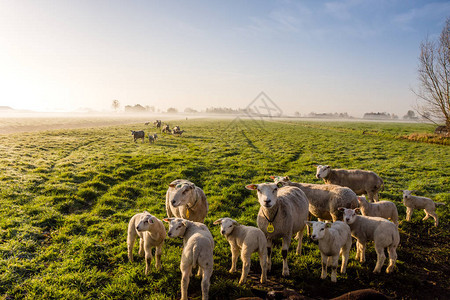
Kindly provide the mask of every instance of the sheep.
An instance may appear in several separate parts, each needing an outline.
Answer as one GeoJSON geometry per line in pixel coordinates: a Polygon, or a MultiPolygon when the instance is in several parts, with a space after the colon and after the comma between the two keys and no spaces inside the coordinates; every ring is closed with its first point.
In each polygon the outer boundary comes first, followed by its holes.
{"type": "Polygon", "coordinates": [[[128,258],[130,262],[133,262],[133,255],[132,253],[137,235],[140,239],[139,244],[139,255],[143,256],[145,252],[146,267],[145,268],[145,274],[147,276],[152,258],[152,248],[156,248],[155,255],[155,265],[157,270],[160,270],[161,266],[161,259],[162,249],[166,235],[165,227],[161,221],[146,211],[139,213],[133,216],[130,220],[128,227],[127,242],[128,258]]]}
{"type": "Polygon", "coordinates": [[[377,262],[373,272],[379,274],[386,258],[384,251],[384,247],[388,249],[389,259],[389,264],[386,270],[386,273],[391,273],[394,269],[397,257],[396,249],[399,245],[400,239],[398,228],[395,224],[383,218],[357,215],[360,210],[359,208],[354,209],[340,208],[344,213],[344,220],[350,227],[352,236],[356,238],[357,242],[356,246],[357,250],[356,255],[356,260],[365,261],[365,250],[367,241],[374,241],[374,244],[377,255],[377,262]]]}
{"type": "Polygon", "coordinates": [[[406,220],[410,222],[414,209],[424,209],[426,215],[422,220],[427,220],[430,216],[434,218],[435,222],[434,224],[436,228],[438,225],[438,217],[436,213],[436,206],[445,205],[445,203],[435,202],[429,198],[417,196],[413,196],[411,191],[407,190],[403,190],[403,204],[407,207],[406,216],[406,220]]]}
{"type": "Polygon", "coordinates": [[[182,218],[197,222],[204,222],[209,208],[206,196],[200,187],[195,186],[195,184],[187,180],[181,179],[177,179],[169,184],[169,187],[166,193],[166,211],[168,217],[173,217],[182,218]]]}
{"type": "Polygon", "coordinates": [[[282,238],[282,251],[283,265],[282,276],[289,276],[289,269],[287,261],[288,250],[293,234],[297,233],[298,245],[296,250],[297,254],[301,254],[302,240],[303,234],[305,227],[305,222],[308,216],[308,201],[304,193],[298,187],[284,186],[280,183],[263,183],[261,184],[250,184],[245,187],[250,190],[257,190],[258,200],[260,204],[260,208],[257,218],[258,227],[263,231],[267,239],[267,270],[271,271],[271,261],[272,241],[276,239],[282,238]]]}
{"type": "Polygon", "coordinates": [[[242,225],[230,218],[222,218],[215,221],[213,224],[221,224],[221,234],[226,237],[231,247],[232,259],[232,266],[229,272],[232,273],[236,271],[236,267],[239,251],[241,254],[241,259],[243,264],[241,277],[239,281],[239,284],[245,283],[250,269],[251,261],[251,253],[258,252],[260,260],[261,274],[260,282],[262,283],[266,282],[267,272],[267,241],[265,235],[260,229],[255,227],[242,225]]]}
{"type": "Polygon", "coordinates": [[[317,169],[316,174],[317,179],[323,179],[325,183],[329,184],[333,184],[343,186],[351,188],[357,195],[367,194],[368,198],[370,202],[378,202],[378,193],[380,189],[384,186],[383,180],[375,173],[371,171],[356,170],[333,169],[327,165],[316,165],[317,169]]]}
{"type": "Polygon", "coordinates": [[[381,217],[386,219],[390,219],[394,224],[398,225],[398,213],[396,205],[392,202],[388,201],[381,201],[374,203],[368,202],[364,196],[360,196],[358,199],[359,204],[362,215],[367,216],[377,217],[381,217]]]}
{"type": "Polygon", "coordinates": [[[155,124],[156,128],[160,128],[161,126],[161,122],[162,124],[161,120],[155,120],[153,123],[154,126],[155,124]]]}
{"type": "Polygon", "coordinates": [[[169,124],[165,124],[162,129],[162,132],[165,133],[171,133],[171,131],[169,127],[169,124]]]}
{"type": "Polygon", "coordinates": [[[148,135],[149,141],[149,143],[153,143],[156,142],[157,137],[158,137],[156,133],[152,135],[150,134],[148,135]]]}
{"type": "Polygon", "coordinates": [[[330,264],[332,266],[331,281],[336,282],[337,271],[339,255],[342,255],[341,275],[345,273],[349,258],[349,254],[352,243],[351,231],[349,226],[345,223],[341,221],[336,221],[333,223],[326,223],[322,222],[308,221],[307,224],[313,228],[313,232],[311,236],[312,240],[318,240],[318,245],[321,253],[322,261],[322,268],[321,279],[325,279],[327,276],[327,268],[330,264]]]}
{"type": "Polygon", "coordinates": [[[136,140],[140,138],[140,140],[141,138],[143,143],[144,141],[145,135],[144,131],[135,131],[131,130],[131,134],[133,135],[134,141],[135,143],[136,141],[136,140]]]}
{"type": "Polygon", "coordinates": [[[183,133],[187,131],[183,130],[180,130],[178,131],[173,131],[172,134],[175,135],[181,136],[182,134],[183,133]]]}
{"type": "Polygon", "coordinates": [[[342,214],[339,210],[338,207],[355,208],[359,207],[356,194],[349,188],[330,184],[312,184],[291,182],[288,176],[270,176],[274,181],[276,183],[280,182],[284,185],[299,187],[305,194],[309,202],[309,210],[310,214],[322,220],[331,220],[334,222],[342,219],[342,214]]]}
{"type": "Polygon", "coordinates": [[[181,300],[188,300],[187,293],[190,277],[192,273],[192,269],[199,265],[199,273],[203,274],[201,285],[203,300],[208,299],[208,295],[210,284],[210,280],[213,270],[213,258],[214,240],[209,230],[204,224],[179,218],[165,218],[164,221],[169,223],[168,238],[179,237],[183,237],[183,249],[181,258],[180,269],[182,274],[181,285],[181,300]]]}

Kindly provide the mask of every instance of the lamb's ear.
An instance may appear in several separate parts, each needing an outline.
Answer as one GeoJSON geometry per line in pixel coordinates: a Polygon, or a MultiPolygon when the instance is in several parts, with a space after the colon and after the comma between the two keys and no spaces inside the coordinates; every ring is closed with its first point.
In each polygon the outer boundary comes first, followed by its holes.
{"type": "Polygon", "coordinates": [[[168,185],[170,186],[168,187],[175,188],[176,185],[172,183],[168,185]]]}
{"type": "Polygon", "coordinates": [[[339,207],[338,210],[342,212],[346,211],[345,210],[345,208],[343,207],[339,207]]]}
{"type": "Polygon", "coordinates": [[[152,216],[149,218],[149,222],[152,224],[156,222],[156,217],[152,216]]]}
{"type": "Polygon", "coordinates": [[[273,181],[276,177],[274,176],[270,176],[270,177],[273,181]]]}
{"type": "Polygon", "coordinates": [[[237,226],[240,224],[236,221],[234,220],[232,221],[233,225],[237,226]]]}
{"type": "Polygon", "coordinates": [[[360,214],[361,212],[360,208],[356,208],[354,209],[355,213],[356,213],[360,214]]]}
{"type": "Polygon", "coordinates": [[[189,188],[191,189],[195,189],[195,184],[193,183],[191,184],[189,184],[189,188]]]}
{"type": "Polygon", "coordinates": [[[249,190],[256,190],[257,189],[257,185],[255,184],[249,184],[251,185],[246,185],[245,188],[249,190]]]}
{"type": "Polygon", "coordinates": [[[175,218],[164,218],[163,221],[169,223],[175,218]]]}
{"type": "Polygon", "coordinates": [[[183,218],[182,223],[186,228],[187,226],[189,222],[189,221],[184,219],[183,218]]]}
{"type": "Polygon", "coordinates": [[[219,219],[213,222],[214,225],[221,224],[222,222],[222,218],[219,219]]]}
{"type": "Polygon", "coordinates": [[[279,188],[283,187],[283,183],[282,182],[278,182],[277,185],[278,189],[279,188]]]}
{"type": "Polygon", "coordinates": [[[305,221],[305,224],[309,226],[313,226],[314,222],[313,224],[313,221],[305,221]]]}
{"type": "Polygon", "coordinates": [[[328,165],[326,165],[325,167],[326,169],[330,169],[332,168],[328,165]]]}

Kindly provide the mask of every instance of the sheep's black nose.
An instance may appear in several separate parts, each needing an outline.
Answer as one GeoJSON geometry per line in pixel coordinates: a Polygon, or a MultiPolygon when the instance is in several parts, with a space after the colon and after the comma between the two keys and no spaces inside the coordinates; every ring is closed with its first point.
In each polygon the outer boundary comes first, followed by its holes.
{"type": "Polygon", "coordinates": [[[176,202],[174,201],[172,201],[172,205],[175,205],[176,202]]]}
{"type": "Polygon", "coordinates": [[[221,232],[223,236],[225,233],[225,231],[223,230],[221,232]]]}

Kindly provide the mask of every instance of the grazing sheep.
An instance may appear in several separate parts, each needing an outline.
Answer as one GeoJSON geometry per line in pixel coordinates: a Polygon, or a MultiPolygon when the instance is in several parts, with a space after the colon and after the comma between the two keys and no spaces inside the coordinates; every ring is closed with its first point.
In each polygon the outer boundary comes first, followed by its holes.
{"type": "Polygon", "coordinates": [[[258,200],[260,204],[260,208],[257,218],[258,227],[263,231],[267,239],[267,270],[271,271],[271,259],[272,241],[276,239],[282,238],[282,251],[283,265],[282,276],[289,276],[289,268],[287,262],[288,251],[292,236],[296,233],[298,239],[297,254],[301,254],[302,240],[303,234],[308,216],[308,201],[305,195],[298,187],[284,186],[280,183],[263,183],[261,184],[250,184],[245,187],[250,190],[257,190],[258,200]]]}
{"type": "Polygon", "coordinates": [[[312,240],[318,240],[318,245],[321,253],[322,261],[322,268],[321,279],[325,279],[327,276],[327,268],[330,264],[332,266],[331,281],[336,282],[337,271],[339,255],[342,254],[341,274],[345,273],[349,257],[349,253],[352,245],[352,240],[350,227],[345,223],[341,221],[336,221],[333,223],[329,223],[309,221],[306,223],[313,228],[313,232],[311,236],[312,240]]]}
{"type": "Polygon", "coordinates": [[[155,120],[153,123],[154,126],[155,124],[156,128],[161,128],[161,124],[162,124],[161,120],[155,120]]]}
{"type": "Polygon", "coordinates": [[[131,134],[133,135],[134,141],[135,143],[136,141],[136,140],[140,138],[140,140],[141,138],[143,143],[144,141],[145,135],[144,131],[133,131],[132,129],[131,134]]]}
{"type": "Polygon", "coordinates": [[[323,179],[325,183],[329,184],[333,184],[343,186],[351,188],[357,195],[367,194],[368,198],[370,202],[378,201],[378,193],[380,189],[384,186],[383,180],[375,173],[371,171],[356,170],[333,169],[327,165],[316,165],[317,169],[316,176],[319,179],[323,179]]]}
{"type": "Polygon", "coordinates": [[[339,211],[339,207],[352,208],[357,208],[358,206],[357,196],[351,189],[337,185],[327,184],[312,184],[291,182],[288,176],[271,176],[275,183],[281,182],[283,185],[299,187],[304,192],[309,202],[309,212],[320,220],[334,220],[332,221],[342,220],[342,212],[339,211]]]}
{"type": "Polygon", "coordinates": [[[261,269],[262,271],[260,281],[262,283],[266,282],[267,270],[267,241],[265,235],[260,229],[255,227],[242,225],[230,218],[222,218],[214,221],[214,224],[221,224],[221,234],[226,237],[231,247],[232,259],[232,266],[230,270],[230,274],[236,271],[236,267],[239,251],[241,254],[241,259],[243,264],[242,268],[242,272],[239,284],[245,283],[250,269],[251,261],[251,253],[258,252],[260,260],[261,269]]]}
{"type": "Polygon", "coordinates": [[[153,143],[156,142],[157,136],[156,132],[155,134],[151,135],[150,133],[148,137],[149,139],[149,143],[153,143]]]}
{"type": "Polygon", "coordinates": [[[386,274],[392,272],[395,266],[397,257],[396,248],[398,247],[400,240],[399,232],[397,226],[393,223],[383,218],[357,215],[356,212],[360,212],[359,208],[351,209],[341,208],[344,213],[344,220],[350,227],[352,234],[357,240],[356,249],[357,247],[356,259],[365,262],[365,249],[367,241],[374,241],[374,244],[377,255],[377,262],[373,272],[379,274],[386,258],[384,251],[384,247],[388,249],[389,259],[389,264],[386,270],[386,274]]]}
{"type": "Polygon", "coordinates": [[[166,212],[169,217],[185,218],[186,219],[197,222],[204,222],[208,211],[208,203],[205,195],[202,189],[198,187],[193,183],[187,180],[181,179],[177,179],[170,183],[166,195],[166,212]]]}
{"type": "Polygon", "coordinates": [[[162,129],[162,132],[165,133],[171,133],[171,131],[169,127],[169,124],[165,124],[162,129]]]}
{"type": "Polygon", "coordinates": [[[181,130],[179,131],[172,131],[172,134],[175,135],[181,136],[183,134],[181,133],[187,132],[185,130],[181,130]]]}
{"type": "Polygon", "coordinates": [[[358,199],[359,204],[362,215],[367,216],[377,217],[381,217],[387,219],[389,219],[398,226],[398,211],[396,206],[393,202],[387,201],[381,201],[374,203],[369,203],[364,196],[360,196],[358,199]]]}
{"type": "Polygon", "coordinates": [[[170,223],[168,234],[168,238],[179,237],[183,237],[183,249],[181,259],[180,268],[182,273],[181,286],[181,300],[188,300],[187,293],[190,277],[192,273],[192,269],[199,265],[199,273],[203,273],[201,285],[202,293],[202,299],[208,299],[208,295],[210,284],[210,280],[213,270],[213,257],[214,241],[212,236],[206,225],[200,223],[178,218],[168,218],[163,220],[170,223]]]}
{"type": "Polygon", "coordinates": [[[445,203],[435,202],[429,198],[417,196],[413,196],[411,191],[407,190],[403,190],[403,204],[406,206],[407,210],[406,220],[410,222],[414,209],[424,209],[426,215],[422,220],[427,220],[430,216],[434,218],[435,222],[435,227],[439,226],[438,225],[438,217],[436,213],[436,206],[445,205],[445,203]]]}
{"type": "Polygon", "coordinates": [[[133,262],[133,255],[132,253],[137,235],[140,239],[139,244],[139,255],[143,256],[145,251],[145,259],[146,263],[145,274],[147,276],[152,258],[152,248],[156,248],[155,255],[155,265],[157,270],[161,269],[161,265],[160,258],[161,260],[162,249],[166,235],[165,227],[161,221],[146,211],[139,213],[133,216],[130,221],[128,227],[127,241],[128,255],[129,262],[133,262]]]}

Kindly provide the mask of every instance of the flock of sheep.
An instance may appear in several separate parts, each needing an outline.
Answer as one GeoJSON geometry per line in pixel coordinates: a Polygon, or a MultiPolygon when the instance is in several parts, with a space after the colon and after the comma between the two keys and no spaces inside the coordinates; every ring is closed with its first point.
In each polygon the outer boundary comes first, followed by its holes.
{"type": "MultiPolygon", "coordinates": [[[[156,128],[160,129],[161,133],[171,133],[174,135],[182,136],[182,133],[186,132],[185,130],[181,130],[180,126],[175,126],[171,129],[170,130],[169,124],[164,124],[163,126],[161,120],[156,120],[156,121],[152,123],[156,126],[156,128]]],[[[135,143],[138,139],[142,139],[143,143],[145,139],[145,132],[142,130],[137,131],[131,130],[131,134],[135,143]]],[[[148,137],[149,143],[155,143],[158,137],[157,133],[151,134],[149,132],[148,137]]],[[[145,125],[149,125],[151,123],[146,121],[145,125]]]]}
{"type": "MultiPolygon", "coordinates": [[[[393,272],[397,257],[396,250],[400,241],[398,227],[398,212],[394,203],[387,201],[378,201],[378,192],[383,186],[383,180],[372,171],[333,169],[329,166],[317,165],[316,177],[324,180],[325,184],[292,183],[288,177],[270,176],[275,182],[246,185],[247,189],[256,191],[260,207],[257,217],[257,227],[245,226],[227,217],[216,220],[213,224],[220,225],[220,232],[230,244],[232,257],[232,264],[230,272],[235,272],[239,254],[243,263],[239,284],[246,282],[250,267],[250,254],[257,252],[260,260],[261,272],[260,282],[264,283],[271,268],[272,241],[282,239],[282,276],[289,276],[289,269],[287,261],[288,252],[292,237],[298,238],[297,254],[301,254],[303,232],[307,227],[312,228],[311,238],[317,241],[322,259],[322,279],[327,278],[327,267],[331,267],[331,282],[337,282],[338,257],[342,255],[341,273],[345,273],[352,241],[352,236],[356,238],[356,259],[364,263],[366,243],[373,240],[377,256],[377,262],[373,272],[380,273],[386,259],[384,248],[388,250],[389,262],[386,273],[393,272]],[[366,194],[369,201],[356,195],[366,194]],[[310,221],[311,216],[317,217],[319,221],[310,221]]],[[[208,202],[202,189],[188,180],[178,179],[170,183],[166,195],[166,212],[168,217],[162,220],[169,223],[168,238],[183,237],[183,248],[180,265],[182,275],[181,284],[181,299],[187,299],[187,290],[193,268],[198,267],[198,274],[201,278],[202,299],[207,299],[213,267],[213,256],[214,242],[213,237],[207,226],[203,224],[208,212],[208,202]]],[[[152,248],[156,248],[155,257],[156,269],[160,269],[162,248],[166,237],[166,230],[161,220],[145,211],[132,217],[129,223],[127,241],[129,261],[133,261],[132,251],[137,236],[140,236],[139,254],[145,257],[146,266],[145,275],[149,271],[152,254],[152,248]]],[[[435,210],[437,205],[445,205],[424,197],[414,196],[406,189],[403,193],[403,203],[407,208],[407,220],[409,221],[414,209],[424,209],[426,214],[424,220],[433,217],[437,226],[438,220],[435,210]]]]}

